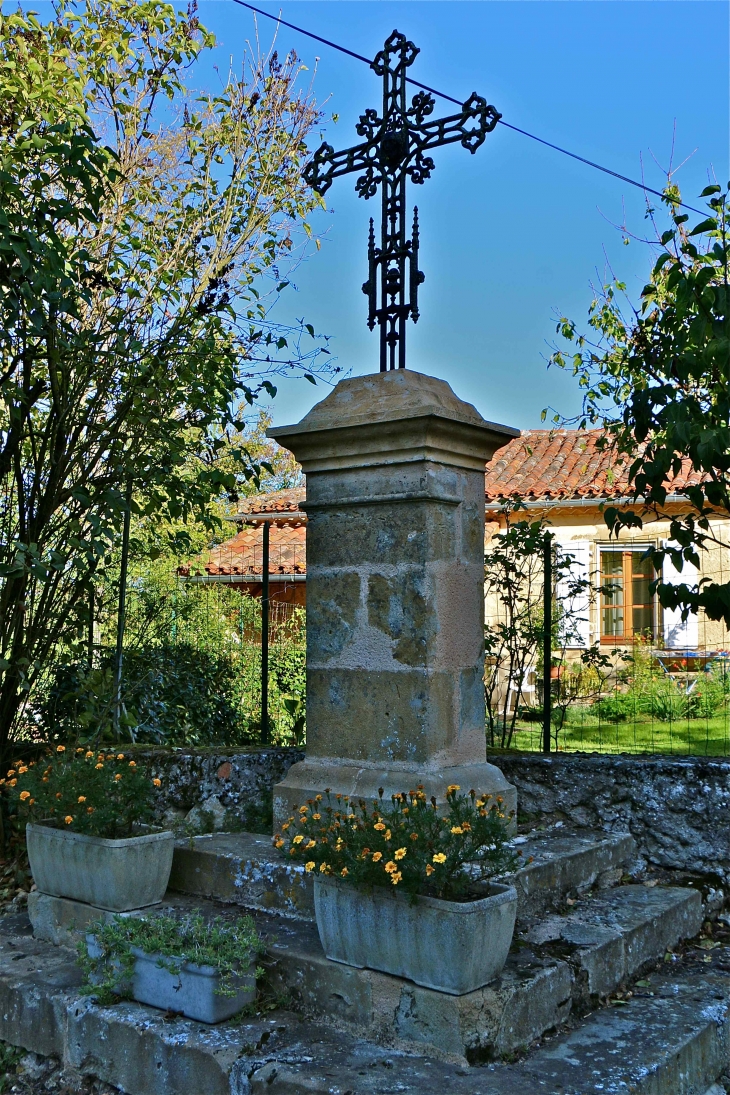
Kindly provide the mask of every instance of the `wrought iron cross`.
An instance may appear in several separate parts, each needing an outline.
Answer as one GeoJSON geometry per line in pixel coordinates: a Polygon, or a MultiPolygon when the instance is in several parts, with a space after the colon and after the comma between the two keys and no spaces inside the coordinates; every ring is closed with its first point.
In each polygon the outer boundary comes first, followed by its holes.
{"type": "Polygon", "coordinates": [[[356,183],[357,194],[367,199],[374,196],[382,183],[382,220],[380,248],[376,246],[373,221],[371,217],[368,249],[369,277],[363,288],[369,302],[368,328],[380,327],[380,371],[405,367],[406,319],[419,320],[418,287],[425,277],[418,267],[419,228],[417,207],[414,211],[412,235],[407,239],[405,219],[406,179],[421,185],[435,168],[434,160],[425,153],[434,147],[459,142],[473,154],[500,120],[500,113],[474,92],[458,113],[438,120],[429,120],[435,104],[432,94],[418,91],[408,108],[406,100],[406,71],[421,51],[395,29],[370,65],[375,73],[383,77],[383,100],[382,117],[372,108],[361,115],[355,131],[366,139],[360,144],[338,153],[325,141],[304,169],[304,178],[320,195],[325,193],[336,177],[358,171],[362,172],[356,183]],[[408,270],[408,290],[406,294],[406,271],[408,270]]]}

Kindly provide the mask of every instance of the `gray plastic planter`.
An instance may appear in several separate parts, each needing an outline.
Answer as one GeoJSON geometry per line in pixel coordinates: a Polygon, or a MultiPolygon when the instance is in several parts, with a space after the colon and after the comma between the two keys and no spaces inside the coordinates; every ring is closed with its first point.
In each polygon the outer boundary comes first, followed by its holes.
{"type": "MultiPolygon", "coordinates": [[[[256,995],[255,969],[252,963],[247,971],[233,979],[232,986],[236,991],[234,996],[222,995],[219,990],[221,978],[218,970],[211,966],[185,962],[174,972],[159,963],[174,963],[175,959],[147,953],[136,947],[131,947],[135,962],[130,991],[135,1001],[164,1010],[177,1012],[197,1021],[214,1024],[228,1019],[254,1000],[256,995]]],[[[86,941],[90,957],[98,957],[100,952],[93,935],[87,935],[86,941]]]]}
{"type": "Polygon", "coordinates": [[[29,823],[26,829],[27,847],[33,879],[39,891],[52,896],[77,900],[105,910],[121,912],[144,907],[161,901],[166,889],[171,869],[174,846],[174,834],[170,831],[154,832],[117,840],[89,836],[40,824],[29,823]]]}
{"type": "Polygon", "coordinates": [[[333,878],[319,876],[315,879],[314,890],[316,918],[320,939],[328,959],[361,968],[367,967],[409,979],[422,986],[455,995],[461,995],[480,988],[498,976],[506,961],[515,925],[517,897],[514,887],[498,884],[489,885],[489,896],[470,902],[449,902],[430,897],[418,897],[414,905],[408,895],[377,888],[368,893],[333,878]]]}

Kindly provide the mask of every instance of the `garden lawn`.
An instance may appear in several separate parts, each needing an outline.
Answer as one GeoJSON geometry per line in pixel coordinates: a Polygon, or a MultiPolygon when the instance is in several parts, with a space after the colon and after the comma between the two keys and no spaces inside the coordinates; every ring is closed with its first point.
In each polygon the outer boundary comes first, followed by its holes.
{"type": "MultiPolygon", "coordinates": [[[[666,722],[650,718],[612,723],[587,716],[580,721],[568,721],[558,736],[558,751],[573,752],[628,753],[653,753],[681,755],[730,756],[730,712],[726,712],[715,718],[684,718],[666,722]]],[[[511,745],[512,750],[542,751],[542,727],[538,722],[518,723],[511,745]]]]}

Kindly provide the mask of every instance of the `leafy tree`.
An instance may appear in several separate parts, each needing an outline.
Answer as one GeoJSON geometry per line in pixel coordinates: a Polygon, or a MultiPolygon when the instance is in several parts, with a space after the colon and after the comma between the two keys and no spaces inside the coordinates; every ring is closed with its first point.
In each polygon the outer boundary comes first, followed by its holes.
{"type": "MultiPolygon", "coordinates": [[[[606,507],[604,520],[614,533],[625,527],[641,527],[647,513],[669,520],[672,545],[650,552],[658,574],[667,554],[680,572],[687,561],[699,567],[698,550],[720,541],[710,519],[730,516],[730,253],[728,193],[715,184],[704,189],[708,215],[691,228],[680,204],[680,192],[670,181],[663,196],[671,224],[664,232],[657,225],[654,209],[647,213],[656,231],[656,260],[637,307],[631,305],[625,284],[614,278],[593,300],[588,320],[591,334],[579,334],[574,323],[563,317],[557,329],[576,348],[571,358],[559,350],[552,355],[552,364],[572,369],[585,393],[581,426],[600,426],[618,462],[626,463],[635,501],[641,510],[606,507]],[[697,473],[697,484],[681,488],[689,503],[680,514],[667,505],[673,476],[690,471],[697,473]]],[[[730,628],[730,583],[702,579],[698,586],[666,583],[659,579],[654,584],[662,606],[696,612],[702,608],[710,619],[723,620],[730,628]]]]}
{"type": "Polygon", "coordinates": [[[62,0],[48,25],[21,13],[0,16],[0,547],[0,758],[21,724],[28,697],[54,657],[75,657],[86,622],[88,589],[117,546],[124,510],[174,523],[194,518],[214,524],[209,501],[260,470],[242,446],[236,454],[238,474],[210,459],[190,460],[191,452],[215,453],[226,447],[226,436],[246,428],[237,409],[274,390],[276,373],[293,373],[314,379],[322,349],[310,325],[288,330],[272,323],[269,307],[288,283],[279,265],[294,262],[299,239],[308,236],[307,216],[317,200],[301,181],[306,136],[320,117],[309,94],[297,91],[298,60],[247,55],[241,75],[229,72],[216,94],[192,94],[183,77],[214,39],[199,23],[193,6],[184,14],[157,0],[89,0],[78,8],[62,0]]]}

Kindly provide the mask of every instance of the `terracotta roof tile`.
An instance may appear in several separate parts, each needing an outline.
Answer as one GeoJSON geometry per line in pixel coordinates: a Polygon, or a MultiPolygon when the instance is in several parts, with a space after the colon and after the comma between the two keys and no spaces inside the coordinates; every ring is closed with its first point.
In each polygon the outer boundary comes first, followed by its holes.
{"type": "MultiPolygon", "coordinates": [[[[233,576],[237,575],[254,580],[262,575],[263,547],[263,528],[259,526],[246,526],[230,540],[210,551],[206,560],[192,563],[178,572],[185,576],[233,576]]],[[[303,524],[293,528],[273,525],[270,530],[270,552],[269,572],[272,577],[278,574],[306,574],[305,542],[307,530],[303,524]]]]}
{"type": "MultiPolygon", "coordinates": [[[[560,429],[526,431],[498,451],[487,466],[485,478],[485,495],[487,503],[516,494],[530,500],[545,500],[617,497],[629,494],[628,476],[629,460],[619,460],[611,451],[598,449],[598,441],[602,434],[600,430],[585,431],[560,429]]],[[[667,484],[671,492],[680,493],[689,485],[699,482],[700,478],[687,460],[681,473],[667,484]]]]}

